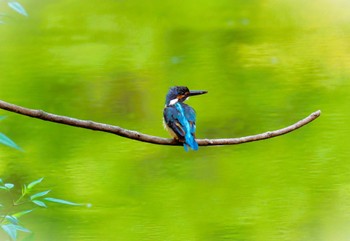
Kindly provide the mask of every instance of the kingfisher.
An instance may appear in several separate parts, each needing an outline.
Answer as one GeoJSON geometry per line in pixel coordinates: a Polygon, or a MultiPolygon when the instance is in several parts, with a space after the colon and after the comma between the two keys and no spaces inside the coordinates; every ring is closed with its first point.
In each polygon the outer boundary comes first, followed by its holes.
{"type": "Polygon", "coordinates": [[[183,102],[187,100],[190,96],[200,95],[207,93],[207,91],[201,90],[194,90],[190,91],[187,87],[183,86],[176,86],[170,88],[166,96],[166,100],[165,107],[163,113],[163,117],[164,125],[172,137],[183,144],[185,150],[188,151],[189,147],[194,150],[198,150],[198,145],[195,140],[196,120],[196,114],[194,109],[188,105],[183,102]]]}

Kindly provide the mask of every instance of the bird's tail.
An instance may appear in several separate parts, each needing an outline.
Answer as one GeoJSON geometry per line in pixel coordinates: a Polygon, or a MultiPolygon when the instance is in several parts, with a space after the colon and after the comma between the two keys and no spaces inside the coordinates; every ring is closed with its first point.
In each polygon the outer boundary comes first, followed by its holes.
{"type": "Polygon", "coordinates": [[[185,141],[183,145],[186,152],[187,150],[188,152],[188,147],[189,147],[194,150],[198,150],[198,144],[195,140],[195,138],[191,135],[186,135],[185,137],[185,141]]]}

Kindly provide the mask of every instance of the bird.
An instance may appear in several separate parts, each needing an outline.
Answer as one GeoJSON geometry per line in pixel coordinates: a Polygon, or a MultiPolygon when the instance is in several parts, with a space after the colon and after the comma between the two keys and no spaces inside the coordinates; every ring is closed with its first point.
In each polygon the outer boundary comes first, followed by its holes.
{"type": "Polygon", "coordinates": [[[164,126],[168,131],[173,138],[178,141],[182,143],[186,152],[190,148],[193,150],[198,150],[198,144],[195,139],[196,123],[196,113],[194,109],[188,105],[183,102],[187,100],[190,96],[202,95],[208,92],[204,90],[194,90],[190,91],[187,86],[175,86],[170,88],[166,96],[165,107],[163,113],[163,120],[164,126]]]}

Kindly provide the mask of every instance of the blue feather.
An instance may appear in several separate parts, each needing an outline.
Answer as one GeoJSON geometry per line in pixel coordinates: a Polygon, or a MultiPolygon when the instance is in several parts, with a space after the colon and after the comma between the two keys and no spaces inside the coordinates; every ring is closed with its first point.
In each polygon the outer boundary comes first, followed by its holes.
{"type": "Polygon", "coordinates": [[[188,146],[194,150],[198,150],[198,145],[195,140],[194,136],[195,130],[195,113],[193,109],[187,105],[182,103],[176,103],[174,107],[178,110],[178,114],[177,118],[184,131],[185,135],[183,136],[185,137],[184,148],[187,152],[188,150],[187,146],[188,146]]]}

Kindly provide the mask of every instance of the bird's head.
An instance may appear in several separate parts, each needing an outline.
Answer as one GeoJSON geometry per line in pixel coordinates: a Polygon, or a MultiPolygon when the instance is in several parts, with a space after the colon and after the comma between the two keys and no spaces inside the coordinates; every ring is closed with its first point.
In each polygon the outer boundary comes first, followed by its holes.
{"type": "Polygon", "coordinates": [[[176,86],[170,88],[166,97],[166,104],[167,106],[176,104],[178,102],[183,102],[189,98],[191,96],[199,95],[207,93],[207,91],[199,90],[194,90],[190,91],[187,87],[183,86],[176,86]]]}

